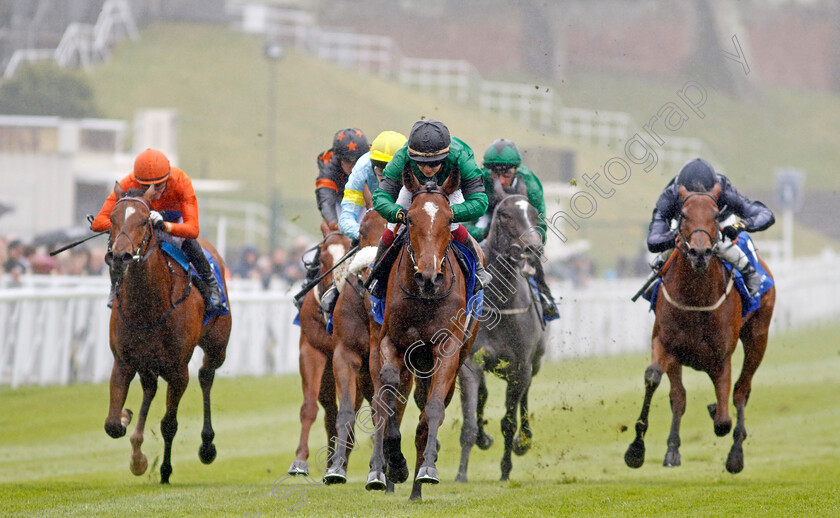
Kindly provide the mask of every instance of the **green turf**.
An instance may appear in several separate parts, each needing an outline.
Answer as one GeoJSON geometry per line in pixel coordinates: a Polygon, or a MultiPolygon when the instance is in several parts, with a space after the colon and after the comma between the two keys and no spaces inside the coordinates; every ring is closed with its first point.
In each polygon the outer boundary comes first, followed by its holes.
{"type": "MultiPolygon", "coordinates": [[[[283,478],[298,444],[300,392],[298,377],[217,379],[213,404],[218,459],[210,466],[202,465],[197,457],[201,425],[199,384],[193,379],[181,404],[173,457],[171,485],[161,487],[157,468],[163,447],[158,428],[166,397],[163,382],[150,412],[144,449],[152,469],[138,478],[128,471],[130,445],[127,437],[113,441],[102,428],[108,405],[108,385],[0,389],[0,516],[284,516],[296,504],[302,504],[294,516],[488,516],[584,516],[836,516],[840,511],[840,467],[838,463],[840,410],[836,403],[840,385],[840,348],[835,340],[840,326],[773,337],[763,364],[755,378],[747,416],[744,471],[734,477],[723,469],[732,437],[716,438],[704,406],[713,401],[712,385],[703,373],[684,371],[689,402],[682,426],[681,468],[662,468],[669,425],[668,382],[664,382],[654,398],[647,438],[647,464],[635,471],[622,462],[641,403],[643,372],[650,359],[644,354],[566,361],[545,365],[531,388],[534,448],[523,457],[515,457],[511,482],[499,482],[502,382],[490,380],[489,428],[497,441],[489,451],[473,450],[469,484],[454,483],[459,451],[460,404],[453,401],[441,431],[440,485],[424,487],[424,502],[408,502],[409,484],[398,486],[395,496],[363,491],[371,441],[360,431],[357,451],[351,455],[347,485],[328,487],[283,478]]],[[[403,426],[403,449],[413,468],[413,430],[418,413],[410,407],[403,426]]],[[[309,441],[313,454],[326,444],[320,417],[309,441]]],[[[127,406],[137,410],[140,398],[139,382],[133,382],[127,406]]],[[[734,371],[740,372],[740,354],[734,371]]],[[[313,477],[321,473],[313,464],[313,477]]]]}

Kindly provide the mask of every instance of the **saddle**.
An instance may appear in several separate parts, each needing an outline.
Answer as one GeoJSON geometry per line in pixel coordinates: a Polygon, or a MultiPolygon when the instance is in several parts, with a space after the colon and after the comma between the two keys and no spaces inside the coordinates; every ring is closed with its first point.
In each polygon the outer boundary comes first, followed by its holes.
{"type": "MultiPolygon", "coordinates": [[[[189,274],[191,283],[198,289],[201,294],[205,304],[205,313],[202,325],[206,324],[213,317],[219,315],[229,315],[229,309],[219,310],[220,309],[212,310],[209,300],[209,288],[199,275],[195,269],[190,263],[183,251],[175,245],[165,241],[159,243],[162,251],[171,257],[183,270],[189,274]]],[[[209,262],[218,285],[222,287],[223,283],[218,265],[213,257],[204,248],[202,250],[209,262]]],[[[227,293],[222,288],[222,302],[226,309],[228,306],[228,302],[227,293]]]]}

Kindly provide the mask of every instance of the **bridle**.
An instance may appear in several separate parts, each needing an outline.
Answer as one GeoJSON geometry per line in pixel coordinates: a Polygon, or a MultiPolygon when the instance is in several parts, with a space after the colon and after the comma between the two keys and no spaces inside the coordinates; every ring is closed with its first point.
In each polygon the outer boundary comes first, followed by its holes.
{"type": "Polygon", "coordinates": [[[713,200],[717,205],[717,199],[709,193],[703,192],[695,192],[688,194],[682,202],[680,209],[680,215],[678,219],[678,228],[680,232],[677,237],[676,247],[682,252],[688,254],[689,244],[693,235],[694,234],[700,232],[706,234],[708,237],[713,251],[718,247],[720,241],[717,231],[713,237],[712,234],[705,229],[699,228],[692,230],[687,237],[682,235],[682,224],[684,220],[682,211],[682,207],[687,200],[694,196],[706,196],[713,200]]]}
{"type": "MultiPolygon", "coordinates": [[[[526,248],[515,242],[510,244],[502,255],[510,264],[521,265],[526,256],[526,248]]],[[[507,228],[498,217],[496,217],[497,227],[504,231],[504,235],[513,241],[517,238],[513,233],[509,232],[507,228]]],[[[528,201],[527,196],[518,194],[512,194],[507,196],[504,200],[497,205],[495,210],[498,211],[501,206],[501,203],[510,199],[518,199],[528,201]]],[[[528,220],[529,225],[534,222],[528,220]]],[[[537,225],[530,225],[535,227],[537,225]]]]}
{"type": "MultiPolygon", "coordinates": [[[[428,297],[424,297],[413,293],[407,290],[402,284],[397,275],[397,281],[401,290],[407,298],[416,300],[431,301],[440,300],[449,296],[454,288],[455,282],[454,268],[451,261],[446,260],[449,254],[448,251],[451,246],[452,235],[448,232],[449,236],[445,251],[439,265],[442,271],[444,268],[444,264],[448,263],[451,274],[451,283],[447,291],[440,295],[428,297]]],[[[410,226],[413,224],[410,219],[406,218],[405,222],[407,237],[406,246],[414,271],[417,272],[419,268],[417,264],[411,240],[410,226]]],[[[438,189],[425,188],[424,190],[416,192],[415,195],[420,193],[437,194],[444,197],[448,206],[449,200],[447,195],[438,189]]],[[[401,265],[403,256],[401,253],[397,268],[399,269],[401,265]]]]}
{"type": "MultiPolygon", "coordinates": [[[[151,254],[154,249],[151,245],[151,239],[153,235],[151,220],[147,218],[145,226],[143,239],[132,255],[132,260],[138,263],[146,260],[151,254]],[[142,253],[145,248],[145,253],[142,253]]],[[[134,242],[130,235],[124,230],[124,225],[120,227],[120,231],[113,241],[109,241],[107,253],[110,254],[113,246],[120,237],[124,235],[129,241],[133,248],[134,242]]],[[[125,202],[133,201],[141,203],[151,213],[149,205],[142,198],[125,197],[118,200],[115,205],[125,202]]]]}

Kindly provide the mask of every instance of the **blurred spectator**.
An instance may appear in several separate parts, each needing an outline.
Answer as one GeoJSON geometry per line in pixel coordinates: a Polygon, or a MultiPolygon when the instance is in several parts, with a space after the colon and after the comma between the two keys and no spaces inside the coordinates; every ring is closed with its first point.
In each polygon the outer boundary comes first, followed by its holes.
{"type": "Polygon", "coordinates": [[[30,257],[30,263],[31,271],[36,274],[55,274],[62,273],[61,265],[55,257],[49,255],[43,247],[37,248],[33,247],[34,251],[30,257]]]}
{"type": "Polygon", "coordinates": [[[65,261],[63,269],[64,273],[71,275],[90,275],[90,265],[92,258],[92,253],[86,246],[78,246],[69,250],[69,255],[65,256],[65,261]]]}
{"type": "Polygon", "coordinates": [[[101,275],[107,272],[107,268],[104,262],[105,255],[106,251],[103,249],[91,251],[90,260],[88,264],[87,269],[89,275],[101,275]]]}
{"type": "Polygon", "coordinates": [[[24,258],[24,243],[18,239],[14,239],[8,243],[7,252],[7,258],[3,265],[5,273],[9,274],[11,278],[10,286],[16,286],[20,284],[20,279],[21,275],[28,271],[27,263],[24,258]]]}
{"type": "Polygon", "coordinates": [[[250,245],[243,248],[241,258],[231,270],[232,277],[248,278],[259,277],[258,264],[257,266],[258,257],[258,253],[256,248],[250,245]]]}

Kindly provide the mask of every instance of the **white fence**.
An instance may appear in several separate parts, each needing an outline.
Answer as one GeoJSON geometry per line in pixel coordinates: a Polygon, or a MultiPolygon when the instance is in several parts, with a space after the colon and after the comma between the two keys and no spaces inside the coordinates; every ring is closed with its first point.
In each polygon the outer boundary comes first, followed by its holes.
{"type": "Polygon", "coordinates": [[[126,36],[133,40],[138,38],[137,29],[128,3],[124,0],[106,0],[94,25],[72,23],[67,27],[56,49],[18,49],[12,55],[3,73],[4,77],[12,77],[18,65],[23,62],[53,59],[61,67],[88,66],[93,62],[107,59],[112,45],[126,36]]]}
{"type": "MultiPolygon", "coordinates": [[[[57,384],[104,381],[109,378],[112,360],[108,339],[109,310],[105,306],[108,284],[107,278],[27,276],[19,287],[2,287],[9,279],[0,278],[0,385],[57,384]]],[[[649,350],[653,316],[644,300],[632,304],[629,299],[642,284],[642,279],[592,280],[585,288],[575,289],[563,282],[554,286],[555,294],[562,296],[560,304],[561,319],[550,324],[550,336],[547,358],[553,360],[578,356],[606,355],[649,350]]],[[[266,291],[255,281],[234,279],[229,285],[234,320],[226,361],[218,374],[225,376],[297,373],[299,328],[291,323],[296,313],[288,287],[276,285],[266,291]]],[[[828,255],[797,260],[794,265],[774,270],[778,294],[772,333],[833,322],[840,313],[840,258],[828,255]]],[[[195,374],[202,359],[198,349],[189,366],[195,374]]]]}

